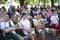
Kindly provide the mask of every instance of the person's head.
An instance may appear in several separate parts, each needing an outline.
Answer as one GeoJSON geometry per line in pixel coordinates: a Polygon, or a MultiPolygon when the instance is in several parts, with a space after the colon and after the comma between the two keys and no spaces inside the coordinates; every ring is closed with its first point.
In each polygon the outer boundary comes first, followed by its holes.
{"type": "Polygon", "coordinates": [[[41,17],[41,14],[37,14],[36,17],[38,19],[42,18],[41,17]]]}
{"type": "Polygon", "coordinates": [[[25,15],[27,14],[23,12],[22,14],[22,18],[24,19],[28,16],[25,15]]]}
{"type": "Polygon", "coordinates": [[[3,6],[2,8],[5,10],[6,8],[3,6]]]}
{"type": "Polygon", "coordinates": [[[58,13],[60,13],[60,6],[58,6],[58,13]]]}
{"type": "Polygon", "coordinates": [[[4,14],[4,20],[7,21],[9,20],[9,15],[8,14],[4,14]]]}
{"type": "Polygon", "coordinates": [[[14,7],[12,6],[14,5],[10,5],[10,8],[14,7]]]}
{"type": "Polygon", "coordinates": [[[16,14],[16,10],[13,10],[13,15],[16,14]]]}
{"type": "Polygon", "coordinates": [[[19,6],[18,4],[17,8],[21,7],[19,6]]]}
{"type": "Polygon", "coordinates": [[[54,16],[57,12],[57,10],[56,9],[52,9],[52,12],[54,16]]]}
{"type": "Polygon", "coordinates": [[[17,16],[13,16],[12,18],[13,22],[17,22],[18,18],[17,16]]]}
{"type": "Polygon", "coordinates": [[[47,7],[46,10],[48,13],[50,10],[50,8],[47,7]]]}
{"type": "Polygon", "coordinates": [[[46,11],[44,7],[42,10],[45,14],[45,10],[46,11]]]}

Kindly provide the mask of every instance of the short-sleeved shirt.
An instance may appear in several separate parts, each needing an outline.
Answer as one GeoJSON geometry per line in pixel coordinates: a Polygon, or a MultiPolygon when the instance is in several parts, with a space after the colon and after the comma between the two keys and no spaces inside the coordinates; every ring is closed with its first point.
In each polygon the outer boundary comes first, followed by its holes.
{"type": "MultiPolygon", "coordinates": [[[[19,39],[21,36],[14,31],[11,32],[14,33],[10,36],[9,34],[9,36],[5,36],[7,34],[2,34],[6,37],[3,37],[6,39],[4,40],[9,40],[10,38],[13,39],[14,37],[14,40],[19,40],[19,39]],[[12,35],[13,35],[13,36],[12,37],[12,35]]],[[[14,25],[13,21],[10,20],[6,22],[5,21],[1,22],[1,28],[2,30],[6,28],[9,28],[10,27],[9,24],[10,21],[11,26],[15,26],[14,25]]],[[[3,31],[3,33],[4,33],[4,32],[3,31]]]]}
{"type": "Polygon", "coordinates": [[[26,31],[29,31],[31,29],[31,25],[29,20],[26,18],[25,21],[22,17],[22,19],[19,23],[19,27],[22,28],[24,34],[26,35],[30,34],[26,31]]]}
{"type": "Polygon", "coordinates": [[[48,12],[46,12],[47,17],[51,17],[52,16],[52,12],[50,11],[48,12]]]}
{"type": "Polygon", "coordinates": [[[41,24],[40,18],[39,20],[35,19],[33,19],[34,25],[36,25],[41,24]]]}
{"type": "Polygon", "coordinates": [[[50,21],[51,19],[51,23],[56,24],[58,24],[60,22],[56,19],[59,19],[58,16],[53,15],[53,17],[52,15],[50,21]]]}
{"type": "Polygon", "coordinates": [[[7,21],[8,22],[2,21],[1,24],[1,29],[9,28],[11,23],[12,26],[14,26],[14,24],[12,20],[7,21]],[[10,21],[10,25],[9,22],[10,21]]]}
{"type": "Polygon", "coordinates": [[[21,19],[19,26],[20,25],[21,28],[23,26],[25,30],[29,30],[31,27],[30,21],[26,18],[25,21],[22,17],[22,21],[21,19]]]}

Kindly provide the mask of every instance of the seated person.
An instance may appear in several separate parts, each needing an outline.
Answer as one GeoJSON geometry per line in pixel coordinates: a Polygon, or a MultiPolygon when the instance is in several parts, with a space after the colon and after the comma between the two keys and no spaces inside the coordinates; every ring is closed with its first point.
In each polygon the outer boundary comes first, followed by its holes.
{"type": "Polygon", "coordinates": [[[53,10],[53,14],[50,19],[51,21],[50,26],[53,26],[51,27],[60,31],[60,29],[59,18],[56,10],[53,10]]]}
{"type": "Polygon", "coordinates": [[[56,40],[56,30],[52,28],[51,27],[51,26],[46,23],[49,21],[44,20],[47,21],[43,23],[45,23],[45,31],[48,33],[52,33],[52,34],[54,38],[54,40],[56,40]]]}
{"type": "Polygon", "coordinates": [[[34,34],[34,31],[30,33],[31,32],[29,32],[32,27],[31,28],[31,23],[30,22],[27,18],[27,17],[26,13],[22,13],[22,18],[19,23],[19,28],[21,28],[22,29],[24,34],[29,37],[31,37],[32,40],[34,40],[34,36],[31,34],[34,34]]]}
{"type": "MultiPolygon", "coordinates": [[[[54,28],[56,28],[54,26],[51,25],[54,25],[56,23],[56,19],[55,18],[57,18],[58,19],[58,17],[53,15],[51,16],[50,20],[51,20],[51,24],[50,25],[46,26],[45,30],[47,33],[52,33],[53,37],[54,37],[54,40],[58,40],[56,39],[56,30],[54,28]],[[55,20],[55,21],[54,21],[55,20]],[[54,24],[53,23],[54,23],[54,24]]],[[[48,23],[49,23],[49,22],[48,23]]]]}
{"type": "Polygon", "coordinates": [[[10,20],[8,14],[4,14],[4,21],[1,22],[1,28],[3,32],[4,40],[8,40],[12,39],[17,40],[24,40],[24,38],[22,37],[14,31],[16,29],[14,24],[12,20],[10,20]]]}
{"type": "Polygon", "coordinates": [[[36,28],[36,32],[39,34],[42,33],[42,40],[45,40],[45,34],[44,29],[45,27],[41,17],[41,14],[37,14],[36,17],[36,19],[33,19],[35,28],[36,28]]]}

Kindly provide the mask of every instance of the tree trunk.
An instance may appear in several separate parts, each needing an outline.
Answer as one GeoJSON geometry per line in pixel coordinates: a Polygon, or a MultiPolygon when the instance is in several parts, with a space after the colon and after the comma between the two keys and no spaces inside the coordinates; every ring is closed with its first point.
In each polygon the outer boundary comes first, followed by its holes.
{"type": "Polygon", "coordinates": [[[19,0],[20,2],[20,6],[24,6],[24,1],[26,0],[19,0]]]}
{"type": "Polygon", "coordinates": [[[44,0],[43,5],[44,9],[46,5],[46,1],[44,0]]]}
{"type": "Polygon", "coordinates": [[[51,0],[51,7],[55,6],[54,5],[54,0],[51,0]]]}

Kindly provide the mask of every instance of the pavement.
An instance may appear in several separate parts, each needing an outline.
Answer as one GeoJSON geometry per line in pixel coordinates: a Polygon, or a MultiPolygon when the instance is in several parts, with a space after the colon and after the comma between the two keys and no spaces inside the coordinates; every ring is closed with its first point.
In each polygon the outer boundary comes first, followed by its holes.
{"type": "MultiPolygon", "coordinates": [[[[46,40],[54,40],[53,36],[51,35],[53,34],[50,34],[46,33],[46,37],[45,35],[46,40]]],[[[59,35],[55,38],[57,38],[57,40],[60,40],[60,35],[59,35]]]]}
{"type": "MultiPolygon", "coordinates": [[[[54,40],[54,39],[51,33],[45,33],[45,39],[48,40],[54,40]]],[[[56,37],[58,39],[56,40],[60,40],[60,34],[56,37]]],[[[40,36],[40,40],[42,40],[41,37],[41,33],[40,36]]],[[[22,31],[21,33],[20,31],[21,34],[19,35],[23,35],[22,31]]],[[[26,40],[28,40],[27,38],[26,40]]],[[[1,39],[0,38],[0,40],[1,40],[1,39]]]]}

